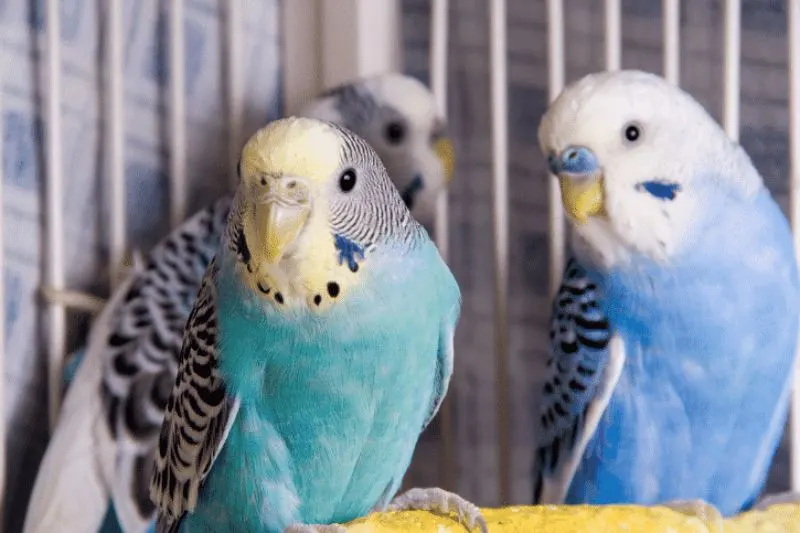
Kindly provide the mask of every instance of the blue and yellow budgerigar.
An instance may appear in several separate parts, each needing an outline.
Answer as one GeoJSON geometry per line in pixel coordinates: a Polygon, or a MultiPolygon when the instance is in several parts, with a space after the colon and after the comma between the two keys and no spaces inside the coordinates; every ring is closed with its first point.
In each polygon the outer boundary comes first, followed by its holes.
{"type": "MultiPolygon", "coordinates": [[[[95,321],[82,360],[67,391],[53,436],[42,460],[26,514],[24,533],[45,533],[55,530],[145,533],[151,526],[156,512],[148,494],[154,454],[168,396],[177,373],[183,329],[206,270],[222,237],[233,197],[231,193],[208,206],[174,229],[134,267],[95,321]]],[[[452,146],[446,135],[446,127],[430,91],[417,80],[401,74],[387,73],[351,81],[320,96],[302,109],[301,115],[329,120],[346,126],[374,147],[415,218],[433,222],[425,207],[452,175],[452,146]]]]}
{"type": "Polygon", "coordinates": [[[702,107],[687,94],[657,76],[636,71],[590,74],[566,88],[550,107],[539,125],[539,142],[553,173],[560,181],[563,204],[574,230],[572,252],[553,306],[549,373],[544,388],[534,496],[539,503],[650,503],[703,499],[728,516],[754,503],[761,491],[786,420],[797,341],[800,293],[790,226],[743,149],[730,139],[702,107]]]}
{"type": "MultiPolygon", "coordinates": [[[[158,447],[150,494],[158,509],[158,531],[285,531],[322,531],[388,505],[398,489],[421,431],[435,415],[446,393],[453,366],[453,335],[460,312],[460,289],[427,233],[411,216],[375,151],[362,139],[334,124],[302,117],[275,121],[255,134],[244,147],[240,163],[240,180],[221,247],[209,266],[185,330],[177,379],[168,402],[158,447]]],[[[467,524],[485,526],[477,508],[456,496],[437,489],[418,489],[409,497],[400,496],[405,507],[434,508],[443,497],[441,510],[456,508],[467,524]]]]}

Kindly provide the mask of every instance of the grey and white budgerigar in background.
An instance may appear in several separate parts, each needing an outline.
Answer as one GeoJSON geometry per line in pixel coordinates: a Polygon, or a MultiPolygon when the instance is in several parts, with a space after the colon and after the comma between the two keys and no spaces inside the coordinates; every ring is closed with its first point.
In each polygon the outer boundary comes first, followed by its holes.
{"type": "Polygon", "coordinates": [[[449,185],[454,173],[455,155],[445,122],[429,89],[417,79],[397,73],[388,73],[364,79],[360,83],[341,86],[329,91],[303,109],[300,115],[319,118],[343,125],[359,134],[375,149],[390,172],[391,178],[414,217],[429,230],[433,229],[438,195],[449,185]]]}
{"type": "Polygon", "coordinates": [[[791,389],[800,313],[800,294],[795,252],[789,224],[742,147],[730,140],[709,114],[691,96],[657,76],[636,71],[590,74],[566,88],[550,107],[540,123],[539,143],[554,175],[560,180],[563,205],[574,230],[572,253],[553,304],[549,373],[544,387],[534,492],[537,503],[664,503],[677,500],[705,500],[728,516],[751,506],[760,495],[785,424],[791,389]]]}
{"type": "MultiPolygon", "coordinates": [[[[156,514],[149,498],[149,479],[158,432],[171,386],[177,374],[179,352],[183,328],[205,272],[222,234],[233,197],[228,195],[194,215],[147,254],[143,267],[134,269],[95,321],[75,377],[67,391],[57,427],[42,461],[26,515],[25,533],[59,530],[97,531],[107,514],[102,531],[146,532],[156,514]]],[[[445,124],[435,110],[433,95],[419,82],[401,74],[382,74],[338,87],[304,109],[302,114],[345,124],[376,148],[391,178],[401,185],[419,178],[429,186],[406,191],[404,200],[411,203],[446,183],[454,161],[451,146],[445,135],[445,124]]]]}

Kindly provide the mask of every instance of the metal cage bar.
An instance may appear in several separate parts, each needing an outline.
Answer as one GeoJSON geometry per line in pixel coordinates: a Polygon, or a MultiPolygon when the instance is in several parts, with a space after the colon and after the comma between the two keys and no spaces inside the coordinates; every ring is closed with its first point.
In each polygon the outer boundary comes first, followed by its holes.
{"type": "Polygon", "coordinates": [[[170,214],[172,226],[177,227],[186,217],[186,203],[187,149],[185,115],[185,53],[184,30],[184,0],[172,0],[170,9],[169,42],[169,86],[171,142],[170,157],[170,214]]]}
{"type": "Polygon", "coordinates": [[[106,55],[107,81],[106,87],[107,119],[106,165],[109,178],[108,194],[110,223],[109,242],[109,270],[111,290],[115,289],[120,280],[121,269],[126,247],[126,200],[124,156],[124,112],[123,103],[124,91],[122,61],[123,53],[122,4],[121,0],[109,0],[106,5],[106,26],[105,39],[108,45],[106,55]]]}
{"type": "MultiPolygon", "coordinates": [[[[788,39],[789,115],[790,201],[790,217],[796,250],[800,250],[800,0],[788,0],[788,39]]],[[[791,410],[790,427],[791,464],[790,489],[794,492],[800,492],[800,372],[797,368],[800,364],[800,345],[798,351],[791,410]]]]}
{"type": "Polygon", "coordinates": [[[494,244],[494,321],[496,376],[497,422],[499,442],[498,451],[499,485],[500,502],[508,501],[511,489],[510,476],[510,460],[509,381],[508,369],[509,349],[508,302],[509,250],[508,191],[508,136],[506,4],[505,0],[490,1],[489,14],[490,33],[491,97],[492,182],[494,244]]]}
{"type": "Polygon", "coordinates": [[[740,70],[741,38],[741,4],[740,0],[725,0],[724,13],[724,103],[723,126],[727,135],[734,141],[738,141],[739,135],[740,107],[740,70]]]}
{"type": "Polygon", "coordinates": [[[227,0],[226,22],[227,52],[227,91],[229,119],[228,124],[228,156],[230,168],[230,177],[233,187],[238,183],[237,165],[240,151],[243,115],[243,89],[239,61],[241,43],[239,26],[241,22],[241,0],[227,0]]]}
{"type": "MultiPolygon", "coordinates": [[[[433,0],[431,6],[430,64],[429,68],[431,87],[440,114],[446,119],[447,113],[448,63],[447,59],[449,36],[448,32],[449,16],[449,0],[433,0]]],[[[455,457],[456,449],[452,410],[453,384],[451,384],[450,391],[440,407],[439,415],[441,423],[440,462],[440,484],[445,487],[455,487],[457,478],[455,457]]],[[[437,246],[443,259],[447,262],[449,249],[448,190],[444,189],[437,200],[434,234],[437,246]]]]}
{"type": "Polygon", "coordinates": [[[680,84],[680,0],[662,0],[663,38],[663,74],[666,80],[676,85],[680,84]]]}
{"type": "Polygon", "coordinates": [[[621,25],[621,0],[605,0],[605,63],[606,69],[610,71],[621,69],[622,40],[621,25]]]}
{"type": "Polygon", "coordinates": [[[6,418],[5,405],[5,358],[7,354],[5,348],[5,285],[4,281],[5,263],[4,243],[5,245],[4,230],[5,229],[3,195],[4,171],[4,149],[3,142],[4,136],[3,111],[3,78],[0,76],[0,516],[4,516],[5,506],[6,454],[6,433],[5,422],[6,418]]]}
{"type": "MultiPolygon", "coordinates": [[[[547,0],[547,22],[548,44],[547,50],[548,64],[548,101],[552,102],[563,89],[565,82],[565,33],[563,0],[547,0]]],[[[551,176],[548,181],[549,237],[549,294],[551,298],[556,292],[560,283],[564,266],[565,240],[566,227],[558,182],[551,176]]]]}
{"type": "MultiPolygon", "coordinates": [[[[61,109],[61,39],[60,2],[56,0],[48,0],[46,13],[47,33],[47,77],[49,89],[47,100],[47,116],[45,132],[47,161],[46,180],[46,248],[48,257],[45,274],[47,284],[55,290],[63,290],[65,282],[63,239],[63,171],[62,167],[63,155],[61,109]]],[[[62,384],[61,372],[66,346],[66,309],[61,303],[53,302],[48,305],[50,332],[48,343],[48,410],[50,429],[54,429],[60,407],[62,384]]]]}

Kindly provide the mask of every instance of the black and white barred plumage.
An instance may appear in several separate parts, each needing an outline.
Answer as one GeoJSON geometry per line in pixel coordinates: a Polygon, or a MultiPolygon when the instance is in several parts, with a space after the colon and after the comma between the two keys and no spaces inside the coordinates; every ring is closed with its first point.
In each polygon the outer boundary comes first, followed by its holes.
{"type": "MultiPolygon", "coordinates": [[[[155,508],[149,497],[149,486],[156,445],[165,409],[177,372],[183,330],[206,268],[213,258],[225,226],[232,197],[226,196],[192,217],[158,244],[147,257],[143,268],[131,274],[122,293],[116,295],[98,319],[95,327],[102,327],[102,331],[93,332],[80,369],[70,387],[70,394],[99,394],[102,400],[90,435],[72,435],[68,424],[59,425],[47,454],[69,454],[70,438],[83,446],[77,439],[94,437],[96,450],[86,449],[85,453],[105,456],[99,461],[107,493],[105,508],[112,503],[120,524],[125,531],[146,531],[155,516],[155,508]],[[92,367],[102,368],[96,381],[90,375],[92,367]]],[[[25,530],[43,531],[52,526],[48,522],[38,522],[33,510],[29,509],[25,530]]],[[[36,504],[38,490],[46,491],[53,475],[40,472],[32,498],[32,505],[36,504]]],[[[87,521],[97,521],[88,508],[83,510],[87,521]]],[[[54,511],[53,523],[58,523],[57,515],[63,511],[54,511]]],[[[86,502],[95,508],[98,502],[86,502]]],[[[81,407],[90,412],[88,404],[81,407]]]]}
{"type": "Polygon", "coordinates": [[[180,364],[172,393],[166,406],[165,425],[172,427],[174,431],[161,431],[155,458],[155,469],[149,494],[164,512],[159,513],[156,529],[159,533],[175,531],[180,522],[167,517],[179,517],[196,505],[200,485],[210,468],[238,408],[238,401],[227,398],[224,384],[219,373],[216,347],[217,337],[214,278],[218,271],[213,260],[208,268],[193,308],[187,321],[180,356],[180,364]]]}
{"type": "Polygon", "coordinates": [[[149,483],[152,470],[153,450],[163,418],[163,414],[176,374],[183,330],[205,270],[213,257],[225,226],[231,199],[225,197],[193,217],[156,247],[149,256],[143,275],[138,276],[110,325],[102,393],[110,427],[114,436],[121,444],[117,470],[129,473],[129,486],[119,485],[114,487],[115,505],[124,502],[136,502],[136,511],[142,518],[154,516],[155,509],[149,497],[149,483]]]}
{"type": "Polygon", "coordinates": [[[573,258],[567,262],[559,289],[554,299],[550,330],[550,356],[547,362],[547,373],[539,413],[539,436],[534,469],[534,502],[539,503],[542,496],[543,479],[551,474],[568,455],[580,437],[586,414],[600,381],[596,376],[602,373],[607,362],[611,332],[607,318],[602,308],[601,296],[596,285],[590,280],[587,273],[573,258]]]}

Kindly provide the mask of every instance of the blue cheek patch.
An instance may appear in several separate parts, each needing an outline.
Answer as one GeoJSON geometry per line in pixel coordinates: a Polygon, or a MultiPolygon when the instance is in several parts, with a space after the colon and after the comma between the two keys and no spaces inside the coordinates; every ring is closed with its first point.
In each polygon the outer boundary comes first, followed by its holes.
{"type": "Polygon", "coordinates": [[[640,191],[643,190],[656,198],[664,200],[674,200],[677,194],[681,189],[680,184],[662,181],[653,180],[642,182],[636,185],[636,189],[640,191]]]}
{"type": "Polygon", "coordinates": [[[335,241],[335,246],[339,254],[338,259],[340,265],[346,261],[347,265],[351,272],[356,273],[359,267],[358,260],[357,258],[364,259],[364,249],[353,241],[341,235],[334,235],[335,241]]]}

